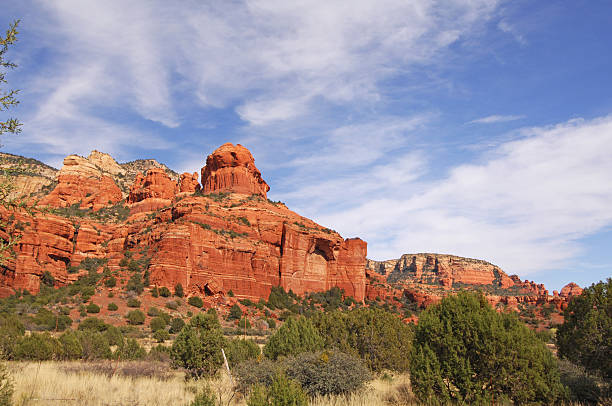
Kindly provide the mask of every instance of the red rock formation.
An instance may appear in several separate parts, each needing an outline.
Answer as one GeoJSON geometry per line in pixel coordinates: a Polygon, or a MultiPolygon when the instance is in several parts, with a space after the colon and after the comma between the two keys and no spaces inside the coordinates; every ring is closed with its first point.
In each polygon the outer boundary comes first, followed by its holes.
{"type": "Polygon", "coordinates": [[[157,168],[153,168],[148,171],[147,176],[138,175],[132,185],[128,199],[128,203],[136,203],[151,198],[170,200],[172,200],[178,191],[178,186],[176,182],[171,179],[163,169],[157,168]]]}
{"type": "Polygon", "coordinates": [[[180,176],[179,185],[180,193],[193,193],[201,189],[201,187],[198,181],[198,175],[196,171],[192,174],[185,172],[180,176]]]}
{"type": "MultiPolygon", "coordinates": [[[[108,268],[120,271],[119,264],[125,250],[150,253],[150,284],[172,288],[178,283],[182,283],[186,294],[204,296],[206,304],[227,302],[225,295],[231,289],[238,298],[267,298],[272,287],[280,285],[299,294],[339,287],[359,301],[364,300],[366,243],[358,239],[343,239],[340,235],[296,214],[283,205],[270,202],[263,198],[268,189],[254,165],[250,153],[240,146],[230,146],[223,146],[209,158],[210,171],[205,170],[210,192],[233,190],[240,192],[222,196],[195,196],[186,192],[181,200],[173,199],[180,187],[161,170],[151,169],[146,176],[138,176],[131,188],[128,200],[132,214],[126,223],[100,223],[88,218],[66,218],[53,215],[30,217],[27,213],[19,214],[10,227],[0,225],[0,237],[18,229],[15,223],[19,221],[23,233],[22,242],[16,247],[17,259],[7,262],[0,272],[0,288],[28,289],[32,292],[38,292],[42,272],[50,271],[60,285],[75,280],[78,274],[68,274],[68,267],[78,265],[85,257],[106,258],[108,268]],[[256,187],[261,198],[245,197],[245,193],[254,193],[256,187]],[[234,161],[228,161],[226,151],[231,156],[233,150],[237,151],[234,161]],[[137,213],[158,210],[153,216],[137,213]]],[[[183,176],[183,190],[191,190],[198,176],[183,176]]],[[[12,215],[5,210],[0,217],[6,220],[12,215]]]]}
{"type": "Polygon", "coordinates": [[[122,200],[122,196],[121,191],[112,178],[104,174],[102,170],[87,159],[76,155],[70,155],[64,159],[64,165],[58,174],[57,179],[58,184],[50,194],[46,196],[40,201],[40,205],[46,205],[54,207],[67,207],[80,202],[80,208],[89,208],[96,210],[106,206],[114,204],[122,200]]]}
{"type": "Polygon", "coordinates": [[[568,299],[572,297],[573,296],[578,296],[582,294],[583,290],[581,287],[576,284],[572,282],[563,287],[558,295],[566,299],[568,299]]]}
{"type": "Polygon", "coordinates": [[[202,180],[202,186],[204,193],[217,192],[230,192],[246,194],[257,194],[267,198],[267,193],[270,189],[266,182],[262,179],[261,174],[254,164],[254,160],[249,150],[239,144],[235,145],[227,143],[220,147],[207,157],[206,166],[201,170],[202,180]]]}

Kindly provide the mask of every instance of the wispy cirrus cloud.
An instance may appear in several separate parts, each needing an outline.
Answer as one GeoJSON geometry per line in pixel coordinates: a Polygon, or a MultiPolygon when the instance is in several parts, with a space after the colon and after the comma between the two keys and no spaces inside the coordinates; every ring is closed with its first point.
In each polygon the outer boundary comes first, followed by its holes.
{"type": "Polygon", "coordinates": [[[520,120],[526,117],[523,115],[490,115],[488,116],[472,120],[465,124],[487,124],[500,123],[520,120]]]}

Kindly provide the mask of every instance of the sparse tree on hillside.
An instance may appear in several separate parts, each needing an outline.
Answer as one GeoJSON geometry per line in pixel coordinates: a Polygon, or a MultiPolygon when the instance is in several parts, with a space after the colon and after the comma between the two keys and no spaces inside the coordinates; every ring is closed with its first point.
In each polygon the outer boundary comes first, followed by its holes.
{"type": "Polygon", "coordinates": [[[599,373],[606,379],[612,379],[612,278],[608,278],[606,282],[600,282],[585,289],[580,296],[573,297],[564,313],[564,324],[557,330],[557,340],[560,356],[583,366],[589,370],[599,373]]]}

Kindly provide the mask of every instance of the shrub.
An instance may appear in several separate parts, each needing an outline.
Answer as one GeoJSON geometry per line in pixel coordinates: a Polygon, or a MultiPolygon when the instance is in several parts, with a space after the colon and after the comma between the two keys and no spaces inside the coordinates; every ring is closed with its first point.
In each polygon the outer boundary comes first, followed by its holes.
{"type": "Polygon", "coordinates": [[[117,282],[116,278],[113,276],[111,276],[104,281],[104,285],[109,288],[112,288],[116,286],[117,282]]]}
{"type": "Polygon", "coordinates": [[[132,338],[129,338],[117,349],[114,355],[114,358],[122,360],[138,360],[142,359],[146,356],[146,352],[144,348],[140,346],[136,340],[132,338]]]}
{"type": "Polygon", "coordinates": [[[184,290],[181,283],[177,283],[175,287],[175,296],[182,298],[184,295],[184,290]]]}
{"type": "Polygon", "coordinates": [[[169,301],[164,305],[168,308],[172,310],[177,310],[179,306],[177,302],[175,301],[169,301]]]}
{"type": "Polygon", "coordinates": [[[170,327],[169,331],[171,334],[175,334],[180,332],[185,325],[185,322],[180,318],[173,318],[170,323],[170,327]]]}
{"type": "Polygon", "coordinates": [[[233,367],[238,364],[247,360],[257,358],[261,353],[259,346],[252,340],[248,339],[244,339],[236,338],[238,339],[228,340],[227,346],[225,350],[229,365],[233,367]]]}
{"type": "Polygon", "coordinates": [[[100,312],[100,308],[97,304],[93,303],[89,303],[86,308],[86,312],[89,313],[98,313],[100,312]]]}
{"type": "Polygon", "coordinates": [[[108,304],[107,309],[110,311],[117,311],[118,309],[118,305],[116,303],[112,302],[108,304]]]}
{"type": "Polygon", "coordinates": [[[275,361],[279,356],[296,355],[302,352],[322,350],[324,342],[310,320],[303,318],[296,319],[290,318],[270,337],[263,350],[264,355],[275,361]]]}
{"type": "Polygon", "coordinates": [[[564,322],[557,331],[557,340],[559,355],[592,371],[596,371],[606,378],[612,380],[612,278],[608,278],[606,282],[600,282],[585,289],[580,296],[573,297],[564,312],[564,322]]]}
{"type": "Polygon", "coordinates": [[[44,308],[41,308],[33,319],[33,322],[43,330],[52,330],[63,331],[72,324],[72,320],[68,316],[64,315],[58,315],[44,308]]]}
{"type": "Polygon", "coordinates": [[[215,397],[212,391],[208,385],[206,385],[198,391],[195,396],[193,401],[188,406],[216,406],[216,402],[215,397]]]}
{"type": "Polygon", "coordinates": [[[100,319],[95,317],[88,317],[80,323],[78,329],[81,330],[92,330],[102,332],[102,331],[106,331],[109,326],[100,319]]]}
{"type": "Polygon", "coordinates": [[[166,325],[166,321],[162,318],[160,317],[156,317],[152,319],[151,318],[150,325],[151,331],[154,332],[165,329],[167,324],[166,325]]]}
{"type": "Polygon", "coordinates": [[[268,397],[268,392],[266,387],[259,384],[256,384],[252,389],[250,394],[247,400],[247,406],[270,406],[270,401],[268,397]]]}
{"type": "Polygon", "coordinates": [[[55,279],[49,271],[44,271],[41,277],[41,283],[47,286],[53,287],[55,283],[55,279]]]}
{"type": "Polygon", "coordinates": [[[158,289],[159,293],[160,296],[165,297],[169,297],[171,294],[170,290],[166,287],[162,287],[158,289]]]}
{"type": "Polygon", "coordinates": [[[316,353],[303,353],[285,360],[286,372],[287,376],[299,382],[304,390],[311,396],[332,394],[337,395],[353,392],[362,387],[364,383],[372,379],[369,370],[360,359],[340,352],[318,352],[316,353]]]}
{"type": "Polygon", "coordinates": [[[349,311],[335,311],[327,313],[319,313],[312,318],[313,323],[325,341],[324,348],[336,349],[342,352],[360,357],[371,370],[379,372],[386,369],[398,371],[406,371],[409,366],[408,355],[412,348],[413,332],[411,326],[407,325],[396,315],[381,309],[367,308],[360,308],[349,311]]]}
{"type": "Polygon", "coordinates": [[[251,328],[251,324],[247,317],[243,317],[239,320],[238,325],[238,327],[241,329],[249,329],[251,328]]]}
{"type": "Polygon", "coordinates": [[[5,364],[0,362],[0,406],[12,406],[12,398],[14,391],[14,383],[12,378],[5,364]]]}
{"type": "Polygon", "coordinates": [[[157,361],[167,363],[170,361],[170,356],[171,348],[161,345],[153,346],[147,355],[147,359],[153,361],[157,361]]]}
{"type": "Polygon", "coordinates": [[[79,359],[83,357],[83,348],[80,341],[77,333],[71,330],[69,330],[61,335],[59,339],[62,346],[65,359],[74,360],[79,359]]]}
{"type": "Polygon", "coordinates": [[[62,347],[59,341],[46,333],[39,334],[34,332],[32,335],[21,338],[16,345],[14,356],[16,360],[32,360],[41,361],[55,359],[59,359],[63,357],[62,347]]]}
{"type": "Polygon", "coordinates": [[[128,323],[132,325],[139,325],[144,324],[145,318],[145,316],[143,312],[139,310],[131,310],[126,316],[127,320],[128,318],[128,323]]]}
{"type": "Polygon", "coordinates": [[[260,360],[251,359],[237,365],[233,368],[233,372],[237,379],[237,389],[242,393],[246,393],[248,389],[255,385],[270,386],[276,373],[282,372],[282,368],[280,364],[273,362],[268,359],[264,358],[260,360]]]}
{"type": "Polygon", "coordinates": [[[284,374],[277,374],[273,380],[272,384],[268,391],[268,397],[272,404],[273,405],[308,406],[308,399],[305,393],[297,382],[287,378],[284,374]]]}
{"type": "Polygon", "coordinates": [[[163,329],[162,330],[158,330],[153,333],[153,337],[158,343],[162,343],[165,341],[170,339],[170,335],[169,332],[163,329]]]}
{"type": "Polygon", "coordinates": [[[230,309],[229,313],[227,317],[227,320],[238,320],[242,317],[243,313],[239,305],[236,302],[230,309]]]}
{"type": "Polygon", "coordinates": [[[141,294],[144,290],[144,283],[140,274],[133,274],[126,285],[126,291],[133,291],[137,293],[137,294],[141,294]]]}
{"type": "Polygon", "coordinates": [[[78,336],[83,350],[83,359],[89,360],[102,359],[110,359],[112,354],[109,343],[105,333],[104,334],[93,330],[85,330],[81,332],[80,331],[78,336]]]}
{"type": "Polygon", "coordinates": [[[221,348],[225,347],[225,340],[222,333],[221,327],[217,318],[208,314],[197,314],[190,321],[181,331],[176,338],[172,346],[172,358],[175,364],[188,370],[191,376],[199,377],[205,374],[210,375],[214,375],[223,362],[221,352],[221,348]]]}
{"type": "Polygon", "coordinates": [[[189,297],[188,302],[191,305],[198,308],[202,308],[203,306],[203,301],[200,297],[196,296],[191,296],[193,297],[189,297]]]}
{"type": "Polygon", "coordinates": [[[570,393],[570,400],[578,402],[582,402],[590,404],[597,404],[600,400],[601,390],[595,377],[589,375],[583,367],[575,365],[566,360],[560,360],[558,361],[560,372],[561,382],[567,387],[570,393]]]}
{"type": "Polygon", "coordinates": [[[558,402],[566,396],[565,389],[560,381],[558,367],[551,353],[542,341],[513,314],[497,313],[482,294],[462,292],[456,295],[446,297],[439,304],[431,306],[421,314],[416,331],[410,369],[414,394],[422,401],[431,400],[472,404],[507,399],[511,399],[514,403],[543,402],[541,403],[558,402]]]}
{"type": "Polygon", "coordinates": [[[141,306],[141,302],[135,298],[129,298],[127,301],[127,306],[133,308],[138,308],[141,306]]]}
{"type": "Polygon", "coordinates": [[[104,336],[107,340],[109,344],[110,345],[121,346],[124,342],[124,338],[122,333],[119,328],[118,328],[114,326],[109,326],[107,330],[104,332],[104,336]]]}

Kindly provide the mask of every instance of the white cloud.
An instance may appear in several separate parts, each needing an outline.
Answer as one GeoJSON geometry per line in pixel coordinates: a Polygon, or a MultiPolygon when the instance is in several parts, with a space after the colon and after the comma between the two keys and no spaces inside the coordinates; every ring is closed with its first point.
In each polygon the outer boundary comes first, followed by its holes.
{"type": "Polygon", "coordinates": [[[492,115],[480,118],[470,121],[465,124],[490,124],[494,123],[507,122],[519,120],[526,117],[523,115],[492,115]]]}
{"type": "Polygon", "coordinates": [[[503,32],[510,34],[519,44],[523,46],[527,45],[527,41],[523,35],[519,32],[515,26],[511,24],[506,20],[502,20],[498,23],[497,27],[503,32]]]}
{"type": "Polygon", "coordinates": [[[442,252],[490,260],[509,272],[524,275],[548,269],[557,269],[581,251],[580,239],[612,225],[612,159],[612,115],[588,121],[574,120],[554,126],[523,129],[522,133],[526,138],[506,143],[482,156],[480,164],[464,164],[454,167],[445,178],[433,182],[424,178],[436,162],[427,159],[427,151],[416,151],[376,165],[374,169],[360,168],[349,178],[324,180],[315,185],[301,187],[292,197],[303,200],[301,210],[317,219],[320,223],[335,228],[346,236],[360,236],[369,242],[369,256],[379,259],[395,258],[406,252],[442,252]],[[323,204],[309,204],[322,198],[323,204]]]}

